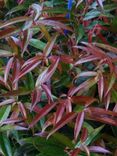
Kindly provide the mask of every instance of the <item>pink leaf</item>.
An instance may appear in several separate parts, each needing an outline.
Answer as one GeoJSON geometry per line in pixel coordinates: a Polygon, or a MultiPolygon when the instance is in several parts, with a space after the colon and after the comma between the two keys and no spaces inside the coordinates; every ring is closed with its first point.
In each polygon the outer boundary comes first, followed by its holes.
{"type": "Polygon", "coordinates": [[[86,76],[96,76],[97,74],[97,72],[89,71],[86,71],[79,73],[75,78],[86,76]]]}
{"type": "Polygon", "coordinates": [[[94,61],[99,59],[99,57],[96,57],[92,55],[82,58],[75,62],[74,66],[75,64],[75,66],[86,62],[94,61]]]}
{"type": "Polygon", "coordinates": [[[50,67],[45,70],[41,73],[37,79],[36,83],[36,87],[40,86],[41,85],[47,81],[49,81],[52,76],[54,73],[58,65],[60,59],[58,58],[57,58],[54,63],[50,65],[50,67]]]}
{"type": "Polygon", "coordinates": [[[10,58],[6,66],[4,74],[4,80],[5,84],[6,84],[8,77],[9,73],[13,63],[14,57],[13,57],[11,58],[10,58]]]}
{"type": "Polygon", "coordinates": [[[111,152],[107,150],[102,147],[98,146],[91,146],[89,147],[88,147],[91,152],[102,153],[106,153],[104,154],[108,153],[107,154],[111,152]]]}
{"type": "Polygon", "coordinates": [[[108,110],[111,98],[111,92],[107,92],[109,93],[104,97],[104,102],[106,109],[107,110],[108,110]]]}
{"type": "Polygon", "coordinates": [[[51,91],[47,85],[43,84],[42,85],[41,84],[42,88],[45,92],[49,100],[50,98],[52,102],[53,100],[51,91]]]}
{"type": "Polygon", "coordinates": [[[14,103],[16,101],[13,99],[7,99],[9,100],[4,100],[4,101],[0,103],[0,106],[8,105],[14,103]]]}
{"type": "Polygon", "coordinates": [[[58,123],[61,119],[63,115],[65,108],[65,103],[63,103],[59,104],[59,106],[57,108],[55,119],[55,123],[58,123]]]}
{"type": "Polygon", "coordinates": [[[80,132],[84,119],[84,112],[79,112],[77,116],[74,130],[74,138],[76,142],[77,140],[77,138],[80,132]]]}
{"type": "Polygon", "coordinates": [[[21,68],[23,71],[23,67],[24,68],[29,65],[39,61],[41,58],[41,57],[37,55],[37,56],[34,57],[29,59],[25,62],[23,64],[21,68]]]}
{"type": "Polygon", "coordinates": [[[97,0],[98,3],[103,10],[103,0],[97,0]]]}
{"type": "Polygon", "coordinates": [[[11,87],[15,90],[19,89],[18,88],[18,81],[15,81],[14,83],[15,78],[16,79],[20,72],[21,66],[20,61],[17,59],[14,60],[13,68],[12,81],[13,86],[11,87]]]}
{"type": "Polygon", "coordinates": [[[41,93],[42,95],[41,89],[40,91],[37,87],[32,93],[32,97],[31,95],[32,99],[31,111],[32,111],[36,105],[41,99],[41,93]]]}
{"type": "Polygon", "coordinates": [[[98,91],[100,99],[101,100],[102,100],[104,89],[104,79],[102,73],[99,78],[98,85],[98,91]]]}

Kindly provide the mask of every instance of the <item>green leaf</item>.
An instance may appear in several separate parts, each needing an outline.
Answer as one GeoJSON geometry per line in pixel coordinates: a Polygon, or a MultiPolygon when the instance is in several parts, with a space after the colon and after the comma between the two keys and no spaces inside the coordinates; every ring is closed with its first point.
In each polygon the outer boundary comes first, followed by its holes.
{"type": "Polygon", "coordinates": [[[55,132],[57,133],[53,134],[53,139],[54,137],[57,141],[70,148],[73,148],[74,146],[74,145],[70,139],[68,137],[61,133],[55,132]]]}
{"type": "Polygon", "coordinates": [[[19,5],[15,7],[14,7],[11,9],[10,10],[7,14],[7,15],[11,15],[11,14],[21,10],[23,11],[27,9],[28,8],[28,4],[27,6],[25,5],[19,5]]]}
{"type": "Polygon", "coordinates": [[[64,149],[60,148],[57,146],[52,146],[54,147],[50,146],[45,146],[43,149],[42,154],[44,154],[44,156],[46,155],[49,156],[68,156],[67,153],[64,152],[64,149]]]}
{"type": "Polygon", "coordinates": [[[9,105],[10,106],[5,106],[0,108],[0,122],[2,122],[2,121],[7,119],[11,110],[11,106],[9,105]]]}
{"type": "Polygon", "coordinates": [[[91,133],[94,129],[88,122],[84,122],[83,125],[83,127],[86,127],[88,131],[88,133],[91,133]]]}
{"type": "Polygon", "coordinates": [[[68,143],[66,144],[70,144],[69,141],[68,137],[66,140],[66,136],[62,136],[61,134],[58,134],[54,136],[47,140],[46,138],[38,137],[31,137],[24,139],[23,138],[20,142],[25,148],[25,145],[30,144],[28,145],[32,145],[41,153],[38,155],[51,156],[66,156],[68,155],[64,152],[64,148],[67,146],[65,145],[68,140],[68,143]],[[65,138],[64,144],[63,141],[60,140],[62,139],[64,140],[65,138]],[[59,137],[61,138],[58,138],[59,137]]]}
{"type": "Polygon", "coordinates": [[[84,29],[82,25],[79,25],[78,30],[78,31],[77,43],[82,39],[85,34],[84,29]]]}
{"type": "Polygon", "coordinates": [[[33,39],[31,39],[29,44],[34,47],[38,49],[43,50],[45,47],[46,45],[47,44],[37,39],[31,38],[33,39]]]}
{"type": "Polygon", "coordinates": [[[113,89],[112,92],[112,102],[115,102],[116,104],[117,100],[117,91],[113,89]]]}
{"type": "Polygon", "coordinates": [[[90,19],[98,17],[101,13],[99,12],[101,11],[96,10],[92,10],[87,13],[86,14],[84,18],[84,20],[90,20],[90,19]]]}
{"type": "Polygon", "coordinates": [[[115,4],[106,4],[108,5],[104,5],[104,8],[105,12],[109,12],[115,10],[117,7],[117,5],[115,4]]]}
{"type": "Polygon", "coordinates": [[[0,134],[0,148],[4,156],[13,156],[12,150],[9,139],[5,134],[0,134]]]}
{"type": "Polygon", "coordinates": [[[86,146],[90,144],[99,133],[104,127],[104,125],[101,126],[93,130],[89,135],[84,144],[86,145],[86,146]]]}
{"type": "Polygon", "coordinates": [[[92,144],[92,142],[99,133],[104,127],[104,125],[101,126],[95,129],[90,133],[85,142],[82,143],[80,140],[76,145],[75,148],[77,148],[81,146],[81,144],[84,144],[86,146],[90,144],[91,142],[92,144]]]}
{"type": "Polygon", "coordinates": [[[27,87],[27,89],[32,90],[34,89],[35,85],[33,76],[31,72],[26,75],[27,79],[26,83],[27,87]]]}

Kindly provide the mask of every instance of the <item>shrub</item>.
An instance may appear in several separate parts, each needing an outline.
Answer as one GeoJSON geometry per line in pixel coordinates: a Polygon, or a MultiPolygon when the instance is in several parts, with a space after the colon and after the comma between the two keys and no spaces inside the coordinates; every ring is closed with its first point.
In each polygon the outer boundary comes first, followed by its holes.
{"type": "Polygon", "coordinates": [[[105,154],[114,154],[116,147],[111,147],[112,143],[116,146],[117,143],[113,136],[116,136],[117,116],[117,82],[116,84],[117,71],[116,60],[117,62],[116,33],[116,2],[95,0],[81,1],[71,1],[65,2],[52,0],[54,1],[20,1],[14,2],[12,0],[6,2],[1,10],[0,35],[0,84],[1,88],[0,95],[0,109],[1,153],[6,156],[21,155],[23,150],[26,155],[52,156],[56,155],[61,156],[68,155],[72,156],[83,155],[93,155],[93,152],[105,154]],[[47,141],[42,137],[47,137],[47,141]]]}

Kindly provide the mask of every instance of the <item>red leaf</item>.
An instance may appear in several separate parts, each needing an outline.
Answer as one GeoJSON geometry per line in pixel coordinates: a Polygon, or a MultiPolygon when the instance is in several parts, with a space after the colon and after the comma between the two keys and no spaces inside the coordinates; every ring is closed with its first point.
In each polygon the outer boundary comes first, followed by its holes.
{"type": "Polygon", "coordinates": [[[102,59],[106,61],[110,68],[111,74],[114,70],[114,67],[112,61],[112,60],[104,51],[99,48],[98,48],[95,46],[94,46],[91,44],[84,42],[82,42],[83,44],[87,46],[88,47],[79,46],[79,48],[87,52],[89,52],[96,57],[100,58],[102,61],[102,59]]]}
{"type": "Polygon", "coordinates": [[[32,38],[32,32],[29,28],[28,30],[26,30],[22,33],[24,33],[24,37],[22,43],[22,56],[24,53],[27,49],[27,47],[31,38],[32,38]]]}
{"type": "MultiPolygon", "coordinates": [[[[40,112],[41,109],[42,111],[42,108],[36,105],[33,109],[33,111],[39,114],[40,112]]],[[[30,108],[29,107],[29,109],[30,109],[30,108]]]]}
{"type": "Polygon", "coordinates": [[[69,26],[67,26],[64,24],[60,22],[52,20],[39,20],[38,19],[37,24],[43,25],[41,24],[55,27],[63,28],[62,29],[66,30],[73,31],[69,26]]]}
{"type": "Polygon", "coordinates": [[[117,112],[117,103],[116,103],[114,108],[113,111],[116,112],[117,112]]]}
{"type": "Polygon", "coordinates": [[[54,127],[52,131],[51,131],[47,137],[48,138],[54,133],[61,128],[66,124],[76,117],[77,114],[73,112],[66,114],[54,127]]]}
{"type": "Polygon", "coordinates": [[[54,73],[58,65],[60,59],[58,58],[57,58],[54,63],[50,65],[50,67],[45,70],[41,73],[37,79],[36,83],[36,87],[40,86],[41,85],[47,81],[49,81],[52,76],[54,73]]]}
{"type": "Polygon", "coordinates": [[[100,108],[90,107],[86,109],[85,108],[85,112],[89,114],[87,114],[91,120],[99,121],[103,123],[109,124],[115,126],[117,126],[117,121],[116,116],[117,118],[117,113],[112,111],[107,110],[100,108]]]}
{"type": "MultiPolygon", "coordinates": [[[[8,27],[10,28],[5,28],[5,29],[0,31],[0,39],[2,39],[10,36],[19,31],[19,30],[21,30],[16,27],[8,27]]],[[[9,53],[8,57],[9,55],[12,56],[13,54],[12,52],[11,54],[9,53]]]]}
{"type": "Polygon", "coordinates": [[[53,101],[52,95],[51,91],[47,85],[43,84],[42,85],[41,84],[42,88],[45,92],[49,100],[53,101]]]}
{"type": "Polygon", "coordinates": [[[27,119],[27,114],[26,109],[24,105],[25,104],[23,104],[20,102],[18,102],[19,108],[22,114],[24,119],[27,119]]]}
{"type": "Polygon", "coordinates": [[[4,86],[5,87],[9,90],[10,90],[10,86],[6,83],[5,85],[4,79],[0,76],[0,85],[4,86]]]}
{"type": "Polygon", "coordinates": [[[9,20],[5,22],[0,24],[0,29],[5,27],[9,27],[7,26],[12,25],[16,23],[28,21],[33,19],[32,18],[27,16],[19,16],[21,17],[16,17],[9,20]]]}
{"type": "Polygon", "coordinates": [[[5,84],[6,84],[8,77],[9,73],[13,63],[14,57],[13,57],[11,58],[10,58],[6,66],[4,74],[4,80],[5,84]]]}
{"type": "Polygon", "coordinates": [[[77,138],[80,132],[84,119],[84,112],[79,112],[77,116],[74,130],[74,138],[76,142],[77,140],[77,138]]]}
{"type": "Polygon", "coordinates": [[[55,119],[55,123],[58,123],[61,119],[64,113],[65,107],[65,102],[64,102],[60,104],[59,105],[57,108],[55,119]]]}
{"type": "Polygon", "coordinates": [[[116,77],[114,73],[111,77],[108,88],[105,94],[106,97],[108,93],[109,93],[113,86],[116,80],[116,77]]]}
{"type": "Polygon", "coordinates": [[[117,54],[117,48],[109,45],[109,44],[96,43],[95,44],[95,45],[103,49],[107,50],[112,53],[112,52],[116,54],[117,54]]]}
{"type": "Polygon", "coordinates": [[[102,101],[103,94],[104,90],[104,79],[102,74],[100,74],[98,84],[98,91],[100,100],[102,101]]]}
{"type": "Polygon", "coordinates": [[[29,59],[25,62],[23,64],[21,68],[22,70],[31,64],[35,63],[36,62],[41,61],[39,60],[43,57],[37,55],[37,56],[34,57],[29,59]]]}
{"type": "Polygon", "coordinates": [[[66,99],[66,113],[68,113],[72,112],[72,108],[71,99],[67,98],[69,99],[66,99]]]}
{"type": "Polygon", "coordinates": [[[66,55],[62,55],[61,54],[60,59],[63,63],[69,63],[67,64],[73,63],[73,59],[72,56],[66,55]]]}
{"type": "Polygon", "coordinates": [[[17,59],[14,60],[13,68],[12,81],[12,85],[13,83],[12,88],[12,89],[17,90],[18,88],[18,81],[15,81],[14,83],[15,78],[16,79],[20,72],[21,66],[20,61],[17,59]]]}
{"type": "Polygon", "coordinates": [[[23,68],[20,72],[18,76],[14,81],[15,82],[16,81],[31,71],[38,66],[41,62],[42,61],[36,61],[32,63],[31,63],[23,68]]]}
{"type": "Polygon", "coordinates": [[[55,124],[55,114],[51,116],[50,116],[46,122],[44,124],[42,128],[42,134],[44,132],[46,128],[50,126],[55,124]]]}
{"type": "Polygon", "coordinates": [[[103,115],[101,116],[107,115],[108,116],[109,115],[117,117],[117,113],[109,110],[106,110],[102,108],[93,107],[89,107],[85,109],[91,111],[89,112],[95,114],[95,116],[100,116],[103,115]]]}
{"type": "Polygon", "coordinates": [[[72,96],[71,99],[73,103],[78,104],[82,104],[87,106],[91,104],[96,101],[97,101],[97,99],[92,97],[86,96],[72,96]]]}
{"type": "Polygon", "coordinates": [[[111,92],[109,92],[104,98],[104,102],[106,109],[107,110],[108,110],[111,98],[111,92]]]}
{"type": "Polygon", "coordinates": [[[58,34],[57,34],[53,36],[49,41],[44,49],[44,51],[43,51],[45,56],[48,56],[53,48],[54,45],[57,38],[58,34]]]}
{"type": "Polygon", "coordinates": [[[83,63],[97,60],[100,58],[98,57],[96,57],[92,55],[85,57],[80,59],[73,64],[76,66],[83,63]]]}
{"type": "Polygon", "coordinates": [[[88,132],[87,128],[83,127],[81,135],[81,138],[80,138],[82,142],[86,142],[84,141],[86,140],[88,136],[88,132]]]}
{"type": "Polygon", "coordinates": [[[41,96],[42,92],[37,88],[32,92],[31,96],[32,100],[31,111],[33,110],[37,103],[41,100],[41,96]]]}
{"type": "Polygon", "coordinates": [[[56,105],[57,104],[49,104],[45,105],[40,111],[39,114],[37,114],[29,126],[29,128],[32,128],[39,120],[50,112],[56,105]]]}
{"type": "Polygon", "coordinates": [[[78,147],[77,149],[74,149],[72,153],[71,152],[70,156],[78,156],[78,153],[79,155],[81,151],[78,147]]]}
{"type": "Polygon", "coordinates": [[[74,87],[69,90],[68,95],[68,96],[72,96],[76,93],[81,90],[83,90],[83,91],[88,89],[94,85],[98,80],[96,76],[95,78],[90,79],[84,82],[77,87],[74,87]]]}

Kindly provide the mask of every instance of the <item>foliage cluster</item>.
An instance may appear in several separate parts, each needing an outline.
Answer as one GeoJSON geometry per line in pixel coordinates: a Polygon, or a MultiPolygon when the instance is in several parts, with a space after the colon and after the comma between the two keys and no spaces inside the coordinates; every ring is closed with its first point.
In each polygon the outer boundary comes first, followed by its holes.
{"type": "Polygon", "coordinates": [[[0,4],[0,89],[0,153],[4,156],[19,156],[23,155],[32,156],[86,156],[117,155],[117,79],[117,28],[117,2],[113,0],[71,0],[67,1],[59,0],[1,0],[0,4]]]}

